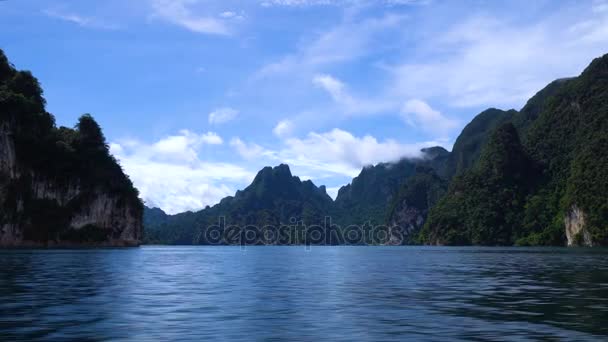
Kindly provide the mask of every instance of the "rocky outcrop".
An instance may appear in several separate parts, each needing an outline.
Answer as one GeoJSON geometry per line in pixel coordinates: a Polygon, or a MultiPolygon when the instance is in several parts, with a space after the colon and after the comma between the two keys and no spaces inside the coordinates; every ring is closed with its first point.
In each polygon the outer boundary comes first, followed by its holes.
{"type": "Polygon", "coordinates": [[[45,110],[45,102],[38,81],[28,72],[15,70],[0,49],[0,247],[23,247],[136,246],[141,243],[143,205],[134,186],[111,155],[100,127],[89,114],[81,116],[75,129],[56,127],[54,117],[45,110]]]}
{"type": "Polygon", "coordinates": [[[394,211],[392,216],[388,225],[390,234],[390,239],[388,243],[390,245],[397,245],[410,244],[414,242],[415,234],[421,229],[424,224],[428,211],[408,204],[406,200],[403,200],[394,211]]]}
{"type": "Polygon", "coordinates": [[[8,126],[4,124],[0,133],[0,201],[2,212],[0,216],[0,247],[53,247],[64,246],[68,247],[85,246],[136,246],[141,243],[142,231],[142,218],[136,203],[126,201],[122,194],[114,195],[100,187],[82,186],[80,179],[72,179],[69,183],[59,184],[54,180],[18,165],[14,142],[8,126]],[[62,217],[55,222],[51,220],[48,227],[42,227],[38,217],[31,217],[32,203],[44,203],[62,217]],[[14,184],[19,184],[21,191],[13,194],[14,184]],[[49,236],[48,231],[57,232],[49,236]]]}
{"type": "Polygon", "coordinates": [[[579,208],[575,205],[573,205],[568,212],[564,219],[566,236],[567,238],[567,246],[584,246],[589,247],[593,246],[593,241],[591,235],[585,228],[585,213],[579,208]]]}

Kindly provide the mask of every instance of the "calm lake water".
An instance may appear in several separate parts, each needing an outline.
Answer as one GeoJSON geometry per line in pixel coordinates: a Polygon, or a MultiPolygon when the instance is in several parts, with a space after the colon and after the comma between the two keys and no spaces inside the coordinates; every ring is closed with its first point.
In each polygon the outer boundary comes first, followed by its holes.
{"type": "Polygon", "coordinates": [[[529,339],[604,340],[608,334],[608,251],[591,249],[366,247],[249,247],[150,247],[129,249],[59,250],[24,250],[0,251],[0,341],[27,340],[197,340],[208,339],[231,340],[391,340],[500,339],[525,340],[529,339]]]}

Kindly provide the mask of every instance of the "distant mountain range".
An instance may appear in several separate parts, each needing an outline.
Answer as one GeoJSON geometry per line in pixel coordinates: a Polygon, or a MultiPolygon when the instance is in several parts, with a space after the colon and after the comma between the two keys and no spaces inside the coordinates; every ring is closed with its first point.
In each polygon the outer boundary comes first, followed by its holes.
{"type": "MultiPolygon", "coordinates": [[[[287,164],[261,170],[250,186],[210,208],[170,216],[157,209],[145,208],[146,242],[176,244],[241,244],[246,232],[239,230],[239,238],[224,240],[216,238],[229,231],[229,226],[274,227],[300,222],[304,225],[318,227],[324,238],[312,237],[297,229],[271,242],[284,244],[301,243],[354,243],[464,245],[608,245],[608,54],[595,60],[579,77],[554,81],[531,98],[520,111],[489,109],[476,116],[462,131],[450,152],[438,146],[423,150],[423,157],[367,167],[348,185],[341,188],[335,201],[330,200],[324,188],[292,176],[287,164]],[[382,237],[365,241],[344,239],[352,230],[349,225],[365,226],[358,231],[363,234],[380,232],[382,237]],[[370,230],[370,226],[383,226],[377,231],[370,230]]],[[[264,243],[263,231],[250,231],[251,239],[246,243],[264,243]]]]}
{"type": "Polygon", "coordinates": [[[74,129],[56,126],[52,115],[45,110],[45,103],[39,83],[29,72],[16,70],[0,50],[0,246],[129,246],[144,243],[180,244],[388,244],[475,245],[543,245],[608,246],[608,55],[595,59],[579,77],[554,81],[531,98],[521,110],[488,109],[475,117],[462,131],[450,152],[440,147],[424,148],[421,157],[366,167],[347,185],[340,189],[335,201],[328,196],[325,188],[293,176],[287,164],[262,169],[248,187],[214,206],[195,212],[168,215],[159,209],[144,208],[132,183],[111,155],[100,127],[90,115],[82,115],[74,129]]]}

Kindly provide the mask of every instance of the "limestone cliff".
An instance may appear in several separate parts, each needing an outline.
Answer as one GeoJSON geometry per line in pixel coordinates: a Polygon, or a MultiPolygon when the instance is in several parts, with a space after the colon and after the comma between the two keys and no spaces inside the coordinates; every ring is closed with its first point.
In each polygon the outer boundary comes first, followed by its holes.
{"type": "Polygon", "coordinates": [[[567,242],[567,246],[581,246],[592,247],[593,243],[591,235],[585,227],[585,213],[579,208],[575,205],[573,205],[568,212],[564,219],[567,242]]]}
{"type": "Polygon", "coordinates": [[[142,218],[143,206],[133,185],[109,152],[100,128],[90,115],[81,116],[76,129],[55,126],[53,116],[45,111],[45,102],[37,80],[28,72],[14,70],[0,49],[0,247],[107,246],[135,246],[140,244],[142,233],[142,218]]]}
{"type": "Polygon", "coordinates": [[[416,169],[416,173],[405,181],[398,193],[395,197],[388,211],[388,226],[391,231],[391,239],[389,244],[409,244],[416,243],[418,233],[425,223],[429,210],[435,205],[441,196],[445,193],[447,186],[447,182],[438,176],[433,168],[420,165],[416,169]]]}

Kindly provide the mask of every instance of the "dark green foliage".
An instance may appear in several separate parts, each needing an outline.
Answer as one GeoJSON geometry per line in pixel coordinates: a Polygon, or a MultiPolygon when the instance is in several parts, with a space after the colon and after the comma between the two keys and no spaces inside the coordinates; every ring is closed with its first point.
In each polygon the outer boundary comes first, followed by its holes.
{"type": "Polygon", "coordinates": [[[481,151],[488,139],[490,134],[495,128],[511,119],[516,112],[513,110],[507,111],[491,108],[479,114],[468,124],[465,127],[455,142],[451,155],[447,162],[445,178],[450,178],[454,175],[461,174],[473,166],[478,158],[481,151]]]}
{"type": "Polygon", "coordinates": [[[446,182],[437,175],[433,169],[420,166],[416,168],[416,173],[412,176],[408,178],[401,188],[398,194],[392,202],[393,205],[389,211],[389,217],[395,208],[393,206],[401,200],[405,201],[410,205],[422,210],[427,210],[434,206],[443,194],[444,194],[446,186],[446,182]]]}
{"type": "MultiPolygon", "coordinates": [[[[205,242],[204,237],[195,234],[196,228],[217,225],[220,217],[226,217],[226,224],[246,225],[283,224],[292,217],[315,225],[328,214],[339,227],[335,231],[354,225],[391,223],[406,227],[405,231],[413,237],[428,214],[428,219],[418,237],[421,243],[461,245],[475,244],[490,245],[562,245],[566,242],[565,219],[574,208],[584,212],[586,234],[590,235],[594,244],[608,245],[608,90],[608,55],[597,59],[577,78],[557,80],[538,92],[520,111],[489,109],[481,113],[466,126],[456,141],[452,153],[437,147],[424,149],[425,157],[367,167],[348,185],[341,189],[335,202],[329,201],[324,190],[308,182],[301,182],[286,171],[287,167],[266,168],[260,172],[250,187],[212,207],[197,213],[186,213],[173,216],[150,212],[149,241],[179,243],[205,242]]],[[[574,239],[583,240],[581,233],[574,239]]]]}
{"type": "Polygon", "coordinates": [[[528,189],[531,185],[530,180],[535,178],[535,170],[532,163],[524,151],[514,126],[507,122],[496,129],[483,149],[479,160],[473,169],[454,179],[450,187],[448,196],[440,201],[436,207],[432,210],[422,234],[423,238],[433,244],[461,244],[512,245],[520,234],[518,230],[521,225],[521,214],[528,189]]]}
{"type": "Polygon", "coordinates": [[[340,189],[333,208],[332,215],[334,222],[344,227],[352,224],[361,225],[367,222],[373,225],[385,224],[386,212],[387,208],[399,190],[404,181],[415,173],[416,167],[416,162],[407,158],[395,163],[384,163],[364,168],[359,175],[353,179],[352,183],[340,189]]]}
{"type": "MultiPolygon", "coordinates": [[[[332,203],[331,199],[326,193],[324,187],[318,188],[310,181],[302,182],[299,178],[292,175],[287,165],[280,165],[275,168],[267,167],[261,170],[257,175],[251,185],[234,196],[223,199],[219,204],[196,213],[189,212],[172,216],[167,216],[157,209],[147,209],[145,214],[146,230],[146,242],[153,243],[186,244],[211,243],[205,239],[204,232],[211,227],[219,226],[223,230],[231,226],[242,228],[253,226],[260,228],[267,226],[278,227],[282,225],[292,225],[297,222],[301,222],[306,225],[323,225],[326,216],[332,203]]],[[[303,236],[300,241],[305,241],[303,236]]]]}
{"type": "Polygon", "coordinates": [[[430,209],[435,206],[445,193],[447,189],[447,181],[439,177],[436,173],[434,169],[423,166],[417,166],[415,174],[406,180],[388,208],[386,222],[392,227],[398,227],[405,238],[402,242],[409,244],[417,241],[417,234],[423,222],[419,218],[426,218],[430,209]]]}
{"type": "Polygon", "coordinates": [[[545,108],[553,99],[553,98],[563,86],[567,84],[570,79],[568,78],[564,78],[552,82],[533,96],[519,112],[514,114],[512,121],[515,126],[518,130],[525,143],[525,139],[527,136],[528,129],[545,109],[545,108]]]}
{"type": "MultiPolygon", "coordinates": [[[[85,202],[92,200],[88,196],[98,191],[117,196],[134,211],[133,215],[137,216],[142,214],[143,206],[133,185],[116,160],[111,155],[100,127],[90,114],[86,114],[81,117],[75,129],[56,127],[53,115],[46,112],[42,89],[37,79],[29,71],[17,71],[9,63],[4,53],[0,49],[0,129],[4,131],[14,143],[17,167],[23,171],[18,178],[7,181],[0,186],[7,189],[7,194],[0,205],[3,209],[3,220],[24,227],[25,238],[35,241],[47,241],[60,238],[64,235],[72,214],[81,208],[85,202]],[[51,184],[56,192],[66,191],[69,186],[78,186],[82,195],[62,206],[54,200],[38,200],[33,194],[32,186],[36,183],[51,184]],[[23,211],[18,210],[17,202],[22,204],[23,211]]],[[[6,177],[8,170],[0,170],[0,177],[6,177]]]]}
{"type": "MultiPolygon", "coordinates": [[[[561,245],[565,243],[565,217],[577,207],[584,213],[585,229],[591,236],[593,244],[608,245],[608,132],[608,54],[593,61],[589,67],[577,78],[559,80],[552,83],[532,98],[520,112],[512,115],[512,121],[522,137],[523,149],[516,144],[488,143],[475,167],[453,180],[449,192],[432,211],[423,232],[423,237],[427,243],[451,244],[484,244],[561,245]]],[[[503,142],[509,141],[513,133],[504,134],[503,142]]]]}
{"type": "Polygon", "coordinates": [[[100,127],[90,114],[85,114],[80,117],[76,126],[75,127],[79,134],[78,138],[81,149],[86,151],[90,153],[97,150],[107,150],[107,146],[105,138],[100,127]]]}

